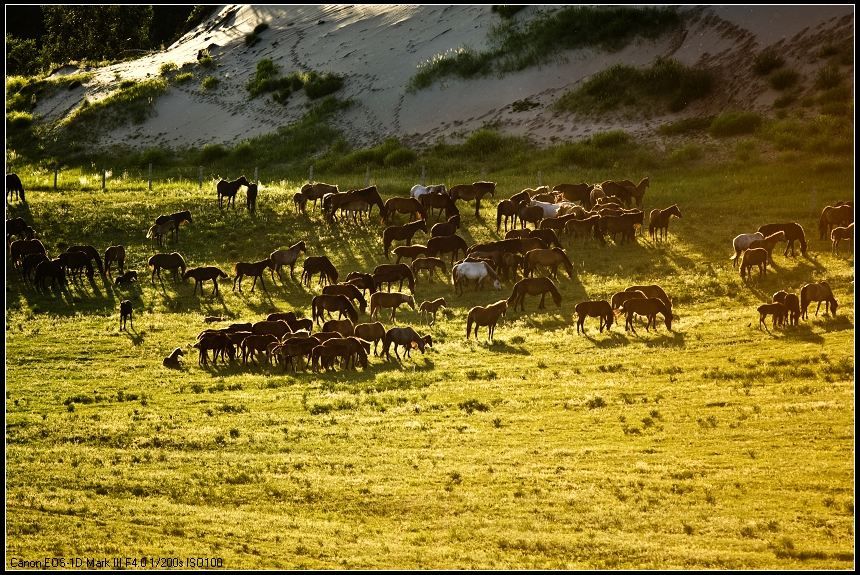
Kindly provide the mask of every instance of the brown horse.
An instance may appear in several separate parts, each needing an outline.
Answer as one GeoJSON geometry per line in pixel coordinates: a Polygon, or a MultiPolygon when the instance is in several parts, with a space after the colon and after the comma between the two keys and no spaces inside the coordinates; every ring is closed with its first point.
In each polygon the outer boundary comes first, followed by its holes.
{"type": "Polygon", "coordinates": [[[743,280],[750,276],[750,268],[754,266],[758,267],[761,277],[767,273],[766,269],[768,262],[768,253],[766,249],[762,248],[750,248],[743,252],[740,265],[740,275],[743,280]]]}
{"type": "Polygon", "coordinates": [[[650,184],[650,180],[648,176],[639,181],[639,184],[634,185],[630,180],[622,180],[618,183],[628,189],[632,197],[636,202],[637,207],[641,209],[645,193],[650,184]]]}
{"type": "Polygon", "coordinates": [[[779,325],[784,325],[789,310],[782,303],[774,302],[775,303],[763,304],[756,308],[760,315],[759,326],[759,330],[763,326],[766,328],[765,320],[768,315],[773,315],[772,325],[775,329],[779,325]]]}
{"type": "Polygon", "coordinates": [[[650,212],[649,221],[649,234],[652,240],[656,241],[659,239],[667,240],[669,223],[671,216],[682,217],[681,212],[676,203],[671,206],[661,210],[655,209],[650,212]]]}
{"type": "Polygon", "coordinates": [[[355,325],[350,319],[346,318],[347,319],[336,320],[332,319],[324,322],[321,331],[326,332],[338,332],[344,337],[348,337],[354,335],[355,325]]]}
{"type": "Polygon", "coordinates": [[[438,237],[431,237],[427,244],[427,257],[435,257],[447,253],[451,253],[451,259],[452,265],[458,254],[462,251],[464,255],[467,253],[468,245],[466,241],[458,235],[454,235],[438,237]]]}
{"type": "Polygon", "coordinates": [[[367,302],[359,288],[354,285],[346,283],[325,286],[322,291],[322,294],[343,295],[358,303],[359,307],[361,313],[365,313],[367,306],[367,302]]]}
{"type": "Polygon", "coordinates": [[[229,208],[231,201],[234,208],[235,206],[235,197],[238,191],[241,186],[248,186],[251,184],[244,175],[233,181],[229,181],[222,179],[216,185],[219,208],[223,208],[223,198],[227,197],[227,204],[229,208]]]}
{"type": "Polygon", "coordinates": [[[402,289],[404,281],[407,281],[410,291],[414,293],[415,279],[411,269],[408,265],[403,263],[399,264],[381,264],[375,268],[372,276],[376,290],[380,290],[384,283],[388,283],[388,290],[390,293],[391,284],[398,281],[401,282],[398,289],[402,289]]]}
{"type": "MultiPolygon", "coordinates": [[[[328,311],[330,315],[332,311],[337,311],[339,320],[344,314],[355,323],[358,319],[358,313],[348,297],[340,294],[326,294],[315,296],[312,300],[312,319],[317,323],[323,319],[323,312],[328,311]]],[[[371,305],[373,300],[371,299],[371,305]]]]}
{"type": "Polygon", "coordinates": [[[785,240],[785,233],[782,231],[778,231],[764,238],[765,239],[754,240],[749,244],[748,249],[753,248],[764,248],[768,253],[768,261],[774,266],[774,262],[772,256],[772,252],[777,243],[785,240]]]}
{"type": "Polygon", "coordinates": [[[649,297],[650,298],[635,298],[629,299],[622,304],[621,309],[626,315],[625,329],[628,329],[636,333],[633,321],[633,315],[639,315],[647,318],[646,331],[650,331],[649,327],[652,326],[656,329],[656,316],[658,312],[663,315],[666,328],[671,331],[671,326],[673,315],[671,311],[661,299],[649,297]]]}
{"type": "Polygon", "coordinates": [[[808,319],[808,307],[813,302],[818,302],[815,315],[819,312],[821,303],[825,302],[825,315],[829,311],[835,317],[838,304],[828,283],[824,281],[817,283],[810,283],[802,286],[800,293],[800,300],[801,318],[808,319]]]}
{"type": "Polygon", "coordinates": [[[590,301],[582,302],[575,306],[575,311],[578,315],[577,328],[577,333],[585,333],[584,324],[586,317],[597,317],[601,319],[599,325],[601,334],[605,326],[607,330],[611,329],[614,319],[614,314],[612,306],[605,300],[590,301]]]}
{"type": "Polygon", "coordinates": [[[59,258],[68,275],[73,279],[79,279],[85,269],[86,275],[91,280],[94,276],[94,270],[86,253],[75,251],[68,251],[63,253],[59,254],[59,258]]]}
{"type": "Polygon", "coordinates": [[[596,213],[587,217],[580,219],[575,218],[567,221],[564,228],[566,234],[571,236],[575,239],[581,237],[588,240],[598,237],[598,225],[600,218],[596,213]]]}
{"type": "Polygon", "coordinates": [[[274,281],[274,274],[276,271],[283,282],[280,270],[283,265],[290,265],[290,277],[294,278],[294,268],[300,253],[306,253],[306,246],[304,240],[292,245],[289,249],[280,249],[275,251],[270,254],[270,259],[274,265],[271,268],[271,275],[273,283],[274,281]]]}
{"type": "Polygon", "coordinates": [[[421,336],[411,327],[394,327],[387,331],[384,338],[383,351],[386,357],[390,362],[390,348],[393,343],[396,356],[399,362],[401,359],[398,352],[398,347],[403,346],[406,350],[406,357],[409,357],[410,350],[417,348],[423,355],[426,345],[432,347],[432,339],[431,335],[421,336]]]}
{"type": "Polygon", "coordinates": [[[110,275],[110,270],[111,266],[115,261],[119,274],[124,273],[124,266],[126,255],[126,251],[123,245],[118,245],[114,246],[111,246],[106,249],[104,257],[104,266],[108,275],[110,275]]]}
{"type": "Polygon", "coordinates": [[[536,230],[545,214],[544,210],[539,206],[534,206],[524,205],[518,209],[517,214],[520,220],[522,229],[526,227],[526,223],[534,223],[536,230]]]}
{"type": "Polygon", "coordinates": [[[660,299],[671,312],[672,308],[672,302],[664,290],[658,285],[652,284],[650,285],[636,285],[628,287],[625,291],[631,292],[640,291],[647,297],[660,299]]]}
{"type": "Polygon", "coordinates": [[[326,282],[333,284],[337,283],[338,273],[336,269],[329,259],[325,256],[310,256],[305,259],[301,280],[305,285],[309,286],[313,275],[320,274],[319,284],[324,286],[326,282]]]}
{"type": "Polygon", "coordinates": [[[21,202],[25,202],[25,191],[19,176],[14,173],[6,174],[6,198],[8,203],[13,193],[21,202]]]}
{"type": "Polygon", "coordinates": [[[466,332],[467,340],[469,339],[473,324],[476,340],[478,337],[478,331],[480,326],[488,326],[488,341],[492,344],[495,328],[500,318],[505,317],[508,306],[508,300],[500,300],[487,306],[476,306],[470,309],[467,318],[467,328],[466,332]]]}
{"type": "Polygon", "coordinates": [[[509,218],[512,222],[512,228],[515,227],[517,217],[520,204],[509,199],[505,199],[498,203],[497,208],[497,231],[498,233],[504,219],[504,228],[507,232],[509,218]]]}
{"type": "Polygon", "coordinates": [[[386,331],[382,323],[378,322],[374,322],[372,323],[365,323],[356,325],[354,329],[354,335],[362,340],[373,342],[374,346],[373,353],[377,356],[377,347],[378,343],[383,341],[385,336],[386,331]]]}
{"type": "Polygon", "coordinates": [[[415,245],[401,246],[394,248],[393,253],[397,256],[396,263],[400,263],[400,260],[405,257],[410,258],[410,262],[415,260],[418,256],[425,256],[427,252],[427,246],[417,244],[413,244],[415,245]]]}
{"type": "Polygon", "coordinates": [[[101,256],[97,249],[90,245],[72,245],[65,251],[70,252],[76,251],[85,253],[89,258],[90,260],[94,261],[99,272],[102,277],[105,277],[105,270],[101,256]]]}
{"type": "Polygon", "coordinates": [[[801,254],[805,256],[807,249],[807,243],[803,228],[795,222],[789,222],[785,223],[780,223],[766,224],[759,227],[757,231],[766,237],[782,230],[785,234],[785,240],[787,244],[785,249],[783,255],[787,256],[790,248],[793,257],[795,256],[794,245],[795,240],[799,242],[801,254]]]}
{"type": "Polygon", "coordinates": [[[437,268],[445,275],[446,269],[444,263],[440,258],[434,257],[420,257],[413,260],[411,267],[414,277],[417,281],[419,271],[428,270],[428,281],[432,282],[432,278],[434,274],[434,270],[437,268]]]}
{"type": "Polygon", "coordinates": [[[390,257],[389,254],[390,248],[393,241],[405,240],[407,245],[411,245],[412,237],[419,231],[428,232],[426,219],[420,219],[404,225],[397,225],[384,228],[383,235],[384,252],[387,259],[390,257]]]}
{"type": "Polygon", "coordinates": [[[435,322],[436,318],[436,314],[439,309],[447,307],[447,304],[444,298],[438,298],[431,301],[423,301],[419,307],[419,311],[423,320],[428,322],[428,325],[432,326],[435,322]]]}
{"type": "Polygon", "coordinates": [[[203,287],[202,283],[209,280],[213,281],[213,296],[219,294],[218,278],[228,278],[227,274],[218,268],[213,266],[191,268],[183,273],[183,281],[193,277],[195,281],[193,294],[196,294],[196,290],[199,284],[202,297],[203,291],[203,287]]]}
{"type": "Polygon", "coordinates": [[[234,292],[238,281],[239,292],[241,293],[241,282],[244,276],[253,276],[254,280],[251,292],[253,293],[258,277],[265,292],[267,290],[264,283],[263,274],[265,269],[271,269],[274,267],[271,259],[267,259],[252,263],[246,262],[239,262],[235,264],[234,269],[235,276],[233,284],[233,290],[234,292]]]}
{"type": "Polygon", "coordinates": [[[391,320],[396,322],[395,318],[396,310],[400,304],[406,303],[414,312],[416,309],[413,296],[398,292],[378,292],[371,295],[370,302],[370,315],[371,319],[375,319],[380,309],[385,308],[391,308],[391,320]]]}
{"type": "Polygon", "coordinates": [[[545,309],[544,303],[546,294],[550,293],[556,305],[560,308],[561,306],[562,297],[557,287],[549,278],[542,277],[540,278],[525,278],[519,281],[515,284],[511,295],[507,300],[508,306],[514,309],[519,305],[521,311],[524,311],[524,300],[526,295],[541,295],[539,309],[545,309]]]}
{"type": "Polygon", "coordinates": [[[421,202],[414,198],[408,197],[395,197],[387,200],[384,205],[383,218],[383,223],[389,223],[394,215],[400,213],[405,214],[409,214],[412,220],[416,220],[420,214],[422,220],[427,220],[427,212],[421,202]]]}
{"type": "Polygon", "coordinates": [[[444,223],[437,223],[433,225],[430,231],[431,237],[442,237],[456,234],[457,231],[460,226],[460,215],[453,215],[444,223]]]}
{"type": "Polygon", "coordinates": [[[648,296],[643,292],[639,290],[635,290],[631,291],[622,291],[614,294],[611,299],[611,306],[613,310],[619,309],[623,303],[629,299],[637,298],[647,298],[648,296]]]}
{"type": "Polygon", "coordinates": [[[838,255],[838,249],[839,243],[843,240],[848,240],[851,251],[853,254],[853,242],[854,222],[845,227],[834,227],[831,232],[830,236],[832,244],[832,250],[835,255],[838,255]]]}
{"type": "Polygon", "coordinates": [[[127,330],[126,325],[127,320],[131,325],[132,329],[134,329],[133,324],[133,311],[132,302],[129,300],[122,300],[120,306],[120,331],[127,330]]]}
{"type": "Polygon", "coordinates": [[[376,291],[376,286],[372,274],[362,272],[354,271],[348,274],[346,278],[346,283],[353,285],[364,292],[367,291],[371,294],[376,291]]]}
{"type": "Polygon", "coordinates": [[[420,202],[430,216],[432,217],[434,209],[440,210],[438,215],[440,215],[452,205],[453,201],[447,193],[435,192],[430,192],[420,196],[420,202]]]}
{"type": "Polygon", "coordinates": [[[494,196],[496,184],[495,182],[480,181],[469,184],[463,184],[454,186],[448,190],[450,197],[456,202],[457,200],[472,201],[476,202],[475,213],[476,217],[480,217],[479,211],[480,207],[480,200],[486,195],[494,196]]]}
{"type": "Polygon", "coordinates": [[[183,275],[187,267],[184,259],[177,251],[169,254],[165,253],[158,253],[152,256],[148,261],[148,265],[153,268],[151,283],[153,283],[157,274],[161,280],[160,270],[165,269],[172,270],[174,275],[174,281],[178,281],[179,269],[183,275]]]}
{"type": "Polygon", "coordinates": [[[778,291],[772,297],[773,302],[777,302],[782,304],[787,308],[789,315],[789,323],[794,326],[798,325],[801,312],[800,309],[800,301],[798,295],[794,293],[789,293],[783,290],[778,291]]]}
{"type": "Polygon", "coordinates": [[[540,265],[549,267],[551,271],[551,275],[557,279],[558,266],[563,265],[571,280],[573,279],[573,267],[572,263],[565,252],[561,248],[556,247],[547,249],[539,249],[531,250],[525,254],[524,263],[524,272],[526,277],[531,277],[536,267],[540,265]]]}
{"type": "Polygon", "coordinates": [[[580,183],[578,184],[561,184],[557,185],[552,188],[552,192],[561,192],[566,200],[574,202],[578,201],[584,206],[589,209],[591,208],[590,193],[594,186],[586,183],[580,183]]]}
{"type": "Polygon", "coordinates": [[[317,201],[323,198],[328,193],[338,193],[339,189],[338,186],[320,182],[304,184],[299,192],[308,200],[313,200],[314,204],[314,208],[316,209],[317,201]]]}
{"type": "Polygon", "coordinates": [[[180,225],[185,222],[192,223],[192,217],[189,210],[186,210],[177,212],[167,215],[160,215],[155,221],[155,225],[160,225],[172,220],[174,225],[172,230],[175,234],[175,241],[178,241],[179,231],[180,225]]]}
{"type": "Polygon", "coordinates": [[[820,240],[826,240],[830,237],[832,228],[836,226],[846,227],[854,221],[853,205],[844,202],[840,202],[833,206],[827,206],[822,210],[819,220],[820,240]]]}

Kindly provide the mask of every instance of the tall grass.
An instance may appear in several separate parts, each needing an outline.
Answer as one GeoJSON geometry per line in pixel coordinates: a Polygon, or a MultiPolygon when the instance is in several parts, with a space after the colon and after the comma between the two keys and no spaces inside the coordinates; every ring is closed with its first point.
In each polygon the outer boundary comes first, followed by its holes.
{"type": "Polygon", "coordinates": [[[252,98],[271,92],[275,101],[285,105],[292,94],[304,88],[305,92],[309,99],[318,99],[329,95],[343,88],[343,78],[336,74],[312,71],[303,73],[293,72],[286,76],[280,76],[279,68],[271,59],[263,59],[258,62],[255,75],[246,86],[252,98]]]}
{"type": "Polygon", "coordinates": [[[62,125],[68,129],[79,129],[97,124],[103,128],[113,126],[121,125],[128,122],[141,123],[147,119],[153,110],[155,100],[167,90],[167,81],[163,78],[155,78],[127,84],[100,100],[81,106],[67,116],[62,125]]]}
{"type": "Polygon", "coordinates": [[[729,111],[721,114],[714,118],[709,128],[710,134],[716,137],[726,137],[754,133],[763,123],[761,116],[753,112],[729,111]]]}

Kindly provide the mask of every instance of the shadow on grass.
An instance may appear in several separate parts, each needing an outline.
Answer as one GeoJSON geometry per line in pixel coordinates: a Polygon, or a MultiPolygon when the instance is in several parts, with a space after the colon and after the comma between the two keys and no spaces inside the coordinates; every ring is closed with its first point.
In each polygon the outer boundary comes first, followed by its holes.
{"type": "Polygon", "coordinates": [[[478,345],[482,348],[492,352],[509,354],[520,355],[531,355],[531,352],[522,346],[515,347],[501,340],[496,339],[491,343],[482,342],[478,345]]]}
{"type": "Polygon", "coordinates": [[[685,347],[685,334],[682,332],[672,332],[671,334],[659,335],[651,339],[644,341],[645,345],[648,347],[685,347]]]}
{"type": "Polygon", "coordinates": [[[130,329],[126,329],[125,332],[126,337],[128,337],[131,342],[133,346],[140,346],[144,341],[146,335],[145,331],[141,332],[137,332],[133,325],[130,329]]]}
{"type": "Polygon", "coordinates": [[[609,331],[606,332],[606,337],[598,339],[588,334],[583,334],[589,342],[599,348],[608,348],[619,347],[630,343],[630,339],[627,334],[609,331]]]}
{"type": "Polygon", "coordinates": [[[812,326],[808,324],[800,324],[797,326],[792,326],[786,327],[783,331],[783,337],[787,339],[801,341],[806,341],[811,343],[820,344],[824,343],[824,338],[813,330],[812,326]]]}

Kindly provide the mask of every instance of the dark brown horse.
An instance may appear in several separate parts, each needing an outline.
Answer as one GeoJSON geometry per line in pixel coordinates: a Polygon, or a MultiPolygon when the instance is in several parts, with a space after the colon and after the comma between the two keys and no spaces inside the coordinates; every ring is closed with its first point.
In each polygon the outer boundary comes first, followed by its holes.
{"type": "Polygon", "coordinates": [[[124,273],[124,266],[126,255],[126,251],[123,245],[118,245],[114,246],[111,246],[106,249],[104,257],[104,266],[108,275],[110,275],[110,270],[111,266],[115,261],[119,274],[124,273]]]}
{"type": "Polygon", "coordinates": [[[427,246],[416,244],[411,245],[394,247],[393,253],[397,256],[396,263],[400,263],[400,260],[405,257],[409,258],[410,262],[421,256],[425,256],[427,252],[427,246]]]}
{"type": "Polygon", "coordinates": [[[772,257],[772,252],[777,243],[785,240],[785,235],[783,231],[778,231],[764,238],[765,239],[754,240],[749,244],[748,248],[764,248],[768,253],[768,259],[771,264],[775,264],[772,257]]]}
{"type": "Polygon", "coordinates": [[[347,283],[336,284],[325,286],[322,292],[324,294],[343,295],[358,303],[359,307],[361,313],[365,313],[367,306],[367,302],[359,288],[354,285],[347,283]]]}
{"type": "Polygon", "coordinates": [[[175,241],[178,241],[179,231],[180,225],[185,222],[192,223],[192,216],[189,210],[186,210],[177,212],[167,215],[160,215],[155,221],[155,225],[159,226],[169,221],[173,222],[173,227],[170,231],[174,232],[175,238],[174,236],[175,241]]]}
{"type": "Polygon", "coordinates": [[[165,269],[172,270],[174,275],[174,281],[178,281],[180,270],[183,275],[187,267],[184,258],[177,252],[171,253],[158,253],[152,256],[148,261],[148,265],[153,268],[151,283],[154,283],[156,275],[161,279],[160,273],[161,269],[165,269]]]}
{"type": "Polygon", "coordinates": [[[410,291],[414,293],[415,287],[415,280],[414,275],[410,267],[404,263],[398,264],[381,264],[375,268],[372,276],[374,284],[375,291],[381,290],[383,284],[388,284],[388,291],[390,292],[392,283],[400,281],[399,289],[403,289],[403,282],[407,280],[410,291]]]}
{"type": "Polygon", "coordinates": [[[248,186],[251,184],[244,175],[233,181],[228,181],[223,179],[219,180],[216,187],[218,198],[219,208],[223,208],[223,198],[227,197],[228,208],[232,202],[233,207],[235,207],[235,197],[238,191],[241,186],[248,186]]]}
{"type": "Polygon", "coordinates": [[[374,345],[373,353],[377,356],[377,345],[384,340],[386,331],[382,323],[378,322],[374,322],[372,323],[365,323],[356,325],[354,329],[354,335],[359,338],[373,343],[374,345]]]}
{"type": "Polygon", "coordinates": [[[832,206],[827,206],[822,210],[819,220],[820,240],[827,240],[830,236],[833,227],[837,226],[846,227],[854,221],[853,205],[844,202],[840,202],[832,206]]]}
{"type": "Polygon", "coordinates": [[[504,220],[505,232],[508,228],[508,221],[511,220],[513,229],[515,226],[520,204],[508,199],[506,199],[499,202],[497,206],[497,233],[499,230],[504,220]]]}
{"type": "Polygon", "coordinates": [[[422,320],[427,321],[428,325],[434,325],[436,318],[436,314],[440,308],[447,308],[447,301],[443,298],[438,298],[432,301],[426,300],[419,305],[419,313],[421,314],[422,320]]]}
{"type": "Polygon", "coordinates": [[[468,250],[468,245],[466,241],[458,235],[454,234],[449,236],[435,237],[430,238],[427,244],[427,257],[436,257],[447,253],[451,253],[451,259],[452,265],[458,254],[462,251],[465,256],[468,250]]]}
{"type": "Polygon", "coordinates": [[[309,287],[313,275],[320,274],[319,284],[323,285],[327,282],[332,284],[337,283],[338,273],[336,269],[329,259],[325,256],[310,256],[305,259],[303,272],[301,278],[302,282],[309,287]]]}
{"type": "Polygon", "coordinates": [[[614,314],[612,306],[605,300],[596,300],[578,303],[575,307],[575,311],[578,315],[577,328],[577,333],[585,333],[584,324],[586,317],[596,317],[600,318],[600,332],[602,333],[604,326],[607,330],[611,329],[614,319],[614,314]]]}
{"type": "Polygon", "coordinates": [[[653,326],[656,331],[656,315],[659,313],[663,315],[666,328],[671,331],[671,326],[673,315],[671,311],[661,299],[648,297],[650,298],[635,298],[629,299],[622,304],[621,309],[626,315],[625,329],[628,329],[636,333],[633,321],[633,315],[639,315],[647,318],[646,331],[650,331],[649,327],[653,326]]]}
{"type": "Polygon", "coordinates": [[[763,325],[766,331],[767,328],[765,322],[766,317],[769,315],[773,315],[772,323],[772,327],[776,328],[776,327],[785,323],[788,314],[788,310],[784,304],[777,302],[766,304],[760,305],[757,309],[760,315],[759,326],[759,330],[763,325]]]}
{"type": "Polygon", "coordinates": [[[395,321],[396,310],[400,305],[406,303],[414,312],[416,308],[413,296],[398,292],[378,292],[371,295],[370,302],[370,315],[371,319],[375,319],[380,309],[387,308],[391,308],[391,320],[395,321]]]}
{"type": "Polygon", "coordinates": [[[508,305],[507,300],[501,300],[487,306],[476,306],[470,309],[467,318],[467,328],[466,333],[468,341],[474,324],[475,339],[478,339],[478,330],[480,326],[488,326],[488,341],[492,344],[495,328],[500,318],[505,317],[508,305]]]}
{"type": "Polygon", "coordinates": [[[348,274],[346,278],[346,282],[359,288],[363,294],[366,290],[371,294],[376,291],[376,286],[372,274],[354,271],[348,274]]]}
{"type": "Polygon", "coordinates": [[[623,291],[613,294],[611,301],[611,306],[613,310],[619,309],[623,303],[629,299],[637,298],[647,298],[648,296],[643,292],[639,290],[635,290],[631,291],[623,291]]]}
{"type": "Polygon", "coordinates": [[[801,313],[800,306],[800,300],[797,294],[793,293],[789,293],[783,290],[781,290],[772,295],[773,302],[777,302],[783,304],[788,311],[789,317],[789,323],[794,326],[798,326],[801,313]]]}
{"type": "Polygon", "coordinates": [[[400,213],[405,214],[409,214],[413,220],[417,219],[419,215],[423,221],[427,219],[427,211],[418,199],[407,197],[395,197],[387,200],[384,205],[383,221],[388,224],[394,215],[400,213]]]}
{"type": "Polygon", "coordinates": [[[403,346],[406,350],[406,357],[409,357],[409,352],[413,349],[418,348],[423,355],[426,345],[432,347],[432,339],[429,335],[425,336],[421,336],[412,327],[394,327],[387,331],[384,338],[383,349],[386,359],[390,361],[390,348],[393,343],[396,356],[399,362],[401,359],[398,352],[398,347],[403,346]]]}
{"type": "Polygon", "coordinates": [[[320,182],[313,183],[309,183],[302,186],[300,193],[308,200],[313,200],[315,208],[317,204],[317,201],[323,198],[327,193],[338,193],[339,189],[338,186],[320,182]]]}
{"type": "Polygon", "coordinates": [[[519,281],[515,284],[511,295],[507,300],[508,306],[514,309],[519,305],[521,311],[524,311],[524,300],[526,295],[541,296],[539,309],[545,309],[544,303],[546,294],[550,293],[556,305],[560,308],[561,306],[562,297],[557,287],[549,278],[542,277],[540,278],[525,278],[519,281]]]}
{"type": "Polygon", "coordinates": [[[758,267],[761,277],[767,273],[768,253],[766,249],[762,248],[750,248],[742,253],[740,267],[740,273],[742,280],[751,276],[750,268],[754,266],[758,267]]]}
{"type": "Polygon", "coordinates": [[[433,225],[430,231],[431,237],[440,237],[454,235],[460,226],[460,215],[455,215],[447,219],[446,223],[437,223],[433,225]]]}
{"type": "Polygon", "coordinates": [[[800,300],[801,318],[808,319],[808,307],[813,302],[818,302],[815,314],[817,316],[822,302],[825,302],[825,315],[829,311],[835,317],[838,304],[828,283],[824,281],[817,283],[810,283],[802,286],[800,293],[800,300]]]}
{"type": "Polygon", "coordinates": [[[573,267],[572,263],[565,252],[561,248],[555,247],[547,249],[537,249],[531,250],[525,254],[524,263],[524,272],[526,277],[530,277],[537,266],[546,266],[550,268],[553,277],[557,278],[558,265],[563,265],[571,280],[573,279],[573,267]]]}
{"type": "Polygon", "coordinates": [[[537,229],[545,213],[542,207],[525,205],[519,208],[517,214],[520,220],[522,229],[526,227],[526,223],[533,223],[537,229]]]}
{"type": "Polygon", "coordinates": [[[415,279],[417,280],[419,271],[426,270],[428,271],[428,279],[431,283],[434,271],[437,267],[444,275],[446,271],[445,263],[440,258],[434,257],[420,257],[413,260],[411,267],[415,279]]]}
{"type": "Polygon", "coordinates": [[[420,202],[427,212],[429,216],[433,216],[433,210],[435,209],[439,210],[439,215],[450,208],[454,201],[447,193],[435,192],[429,192],[420,196],[420,202]]]}
{"type": "Polygon", "coordinates": [[[785,235],[786,246],[783,255],[787,256],[790,248],[793,258],[795,255],[794,244],[795,240],[799,242],[801,254],[805,256],[807,249],[807,243],[803,228],[795,222],[789,222],[785,223],[780,223],[766,224],[759,227],[757,231],[767,237],[779,231],[783,231],[785,235]]]}
{"type": "Polygon", "coordinates": [[[15,197],[22,202],[26,202],[25,197],[25,191],[22,183],[18,175],[14,173],[6,174],[6,198],[8,203],[12,194],[14,193],[15,197]]]}
{"type": "Polygon", "coordinates": [[[563,195],[565,200],[573,202],[578,201],[589,210],[591,208],[590,193],[594,186],[586,183],[580,183],[578,184],[561,184],[557,185],[552,188],[552,192],[561,192],[563,195]]]}
{"type": "Polygon", "coordinates": [[[218,268],[213,266],[205,266],[188,269],[182,276],[184,280],[191,278],[195,279],[194,292],[195,295],[198,284],[200,287],[202,297],[203,293],[203,287],[202,283],[209,280],[213,281],[213,289],[212,296],[219,294],[218,278],[228,278],[227,274],[218,268]]]}
{"type": "Polygon", "coordinates": [[[275,251],[270,254],[270,259],[273,264],[271,271],[272,280],[274,283],[274,274],[276,271],[283,282],[280,270],[283,265],[290,265],[290,277],[294,278],[294,268],[300,253],[306,253],[306,246],[304,240],[292,245],[289,249],[280,249],[275,251]]]}
{"type": "Polygon", "coordinates": [[[76,251],[85,253],[95,263],[100,275],[105,277],[105,270],[101,256],[97,249],[90,245],[75,245],[70,247],[65,251],[69,252],[76,251]]]}
{"type": "Polygon", "coordinates": [[[838,248],[841,241],[848,240],[850,250],[853,254],[853,242],[854,222],[845,227],[836,227],[832,228],[830,236],[832,245],[832,250],[835,255],[838,255],[838,248]]]}
{"type": "Polygon", "coordinates": [[[449,195],[455,202],[458,200],[471,201],[475,200],[475,213],[476,217],[480,217],[479,211],[480,209],[480,200],[486,195],[494,196],[496,184],[495,182],[480,181],[467,184],[455,185],[448,190],[449,195]]]}
{"type": "Polygon", "coordinates": [[[334,311],[338,311],[338,320],[345,314],[355,323],[358,319],[358,313],[349,298],[347,296],[339,295],[321,295],[315,296],[312,300],[312,318],[315,322],[319,322],[323,317],[323,312],[328,311],[330,313],[334,311]]]}
{"type": "Polygon", "coordinates": [[[650,212],[649,223],[649,234],[653,241],[660,239],[667,239],[669,222],[671,216],[682,217],[681,212],[676,203],[671,206],[661,210],[655,209],[650,212]]]}
{"type": "Polygon", "coordinates": [[[234,269],[235,276],[233,284],[233,291],[235,291],[237,283],[241,294],[241,282],[244,276],[253,276],[254,280],[251,292],[254,292],[257,279],[259,278],[262,287],[266,292],[263,275],[265,269],[271,269],[274,267],[271,259],[267,258],[257,262],[239,262],[235,264],[234,269]]]}
{"type": "Polygon", "coordinates": [[[383,234],[384,253],[387,259],[390,258],[389,253],[392,242],[405,240],[407,245],[411,245],[412,237],[419,231],[428,232],[426,219],[420,219],[404,225],[391,226],[384,229],[383,234]]]}

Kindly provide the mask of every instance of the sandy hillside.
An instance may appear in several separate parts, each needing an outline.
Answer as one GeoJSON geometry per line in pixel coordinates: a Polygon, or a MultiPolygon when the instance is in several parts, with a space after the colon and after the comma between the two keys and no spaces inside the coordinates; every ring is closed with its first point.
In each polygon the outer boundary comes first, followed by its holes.
{"type": "MultiPolygon", "coordinates": [[[[486,47],[488,31],[501,20],[488,6],[327,5],[323,6],[220,6],[212,17],[162,52],[96,70],[94,78],[82,88],[41,103],[35,113],[54,120],[76,107],[84,96],[97,100],[116,88],[119,79],[140,79],[157,76],[163,62],[195,63],[198,50],[208,48],[218,65],[212,72],[196,67],[194,81],[172,88],[156,102],[153,116],[143,125],[120,128],[106,135],[103,142],[145,147],[160,145],[176,147],[235,142],[291,124],[305,112],[306,96],[295,94],[285,107],[266,96],[251,100],[245,87],[260,59],[271,58],[284,72],[312,70],[342,74],[347,80],[336,96],[356,103],[339,118],[339,126],[354,144],[366,145],[394,135],[418,147],[442,137],[458,137],[491,122],[504,132],[526,135],[541,143],[581,137],[596,132],[619,128],[643,136],[671,117],[632,118],[623,116],[585,119],[553,114],[548,105],[591,75],[617,63],[646,66],[660,56],[671,56],[689,65],[709,66],[721,74],[721,88],[712,100],[692,106],[683,114],[712,113],[726,107],[752,108],[769,106],[777,94],[751,72],[752,56],[772,46],[801,74],[813,74],[817,65],[811,51],[829,40],[853,35],[854,6],[740,6],[684,7],[684,30],[653,41],[638,41],[615,54],[589,49],[564,52],[554,63],[508,75],[468,80],[448,78],[412,95],[405,88],[419,63],[462,45],[479,50],[486,47]],[[245,47],[244,37],[263,21],[269,25],[254,47],[245,47]],[[199,84],[210,73],[221,81],[216,91],[206,93],[199,84]],[[511,104],[526,98],[540,105],[530,110],[514,112],[511,104]]],[[[531,6],[517,14],[516,19],[527,19],[548,7],[531,6]]]]}

